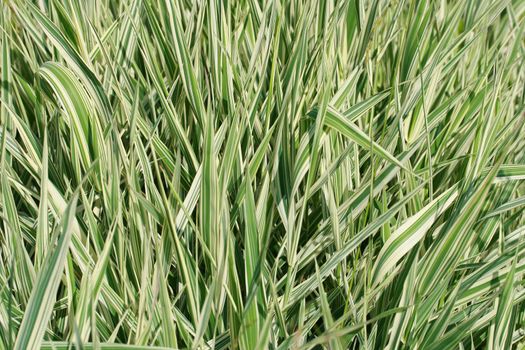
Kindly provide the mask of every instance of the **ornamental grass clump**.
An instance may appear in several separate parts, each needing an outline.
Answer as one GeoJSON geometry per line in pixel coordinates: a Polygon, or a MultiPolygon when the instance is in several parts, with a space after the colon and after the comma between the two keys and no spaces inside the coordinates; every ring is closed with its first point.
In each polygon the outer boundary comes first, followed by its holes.
{"type": "Polygon", "coordinates": [[[0,29],[0,349],[275,349],[522,349],[525,344],[525,1],[521,0],[343,0],[194,0],[93,0],[1,0],[0,29]]]}

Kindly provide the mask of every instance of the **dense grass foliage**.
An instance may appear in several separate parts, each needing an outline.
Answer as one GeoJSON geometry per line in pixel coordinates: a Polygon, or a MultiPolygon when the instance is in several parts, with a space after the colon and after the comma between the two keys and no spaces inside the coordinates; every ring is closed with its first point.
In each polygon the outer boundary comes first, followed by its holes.
{"type": "Polygon", "coordinates": [[[525,0],[268,0],[95,0],[1,0],[0,33],[1,104],[0,151],[0,349],[392,349],[521,349],[525,343],[525,0]]]}

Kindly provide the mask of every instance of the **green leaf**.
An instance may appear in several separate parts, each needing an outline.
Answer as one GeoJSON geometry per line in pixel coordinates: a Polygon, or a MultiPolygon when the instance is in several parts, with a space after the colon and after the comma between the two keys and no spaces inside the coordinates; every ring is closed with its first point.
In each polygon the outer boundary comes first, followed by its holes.
{"type": "Polygon", "coordinates": [[[65,211],[61,221],[60,228],[55,235],[56,246],[49,249],[32,291],[15,343],[14,349],[39,349],[56,301],[56,294],[59,287],[71,239],[72,232],[71,228],[76,209],[78,194],[75,194],[70,201],[65,211]]]}

